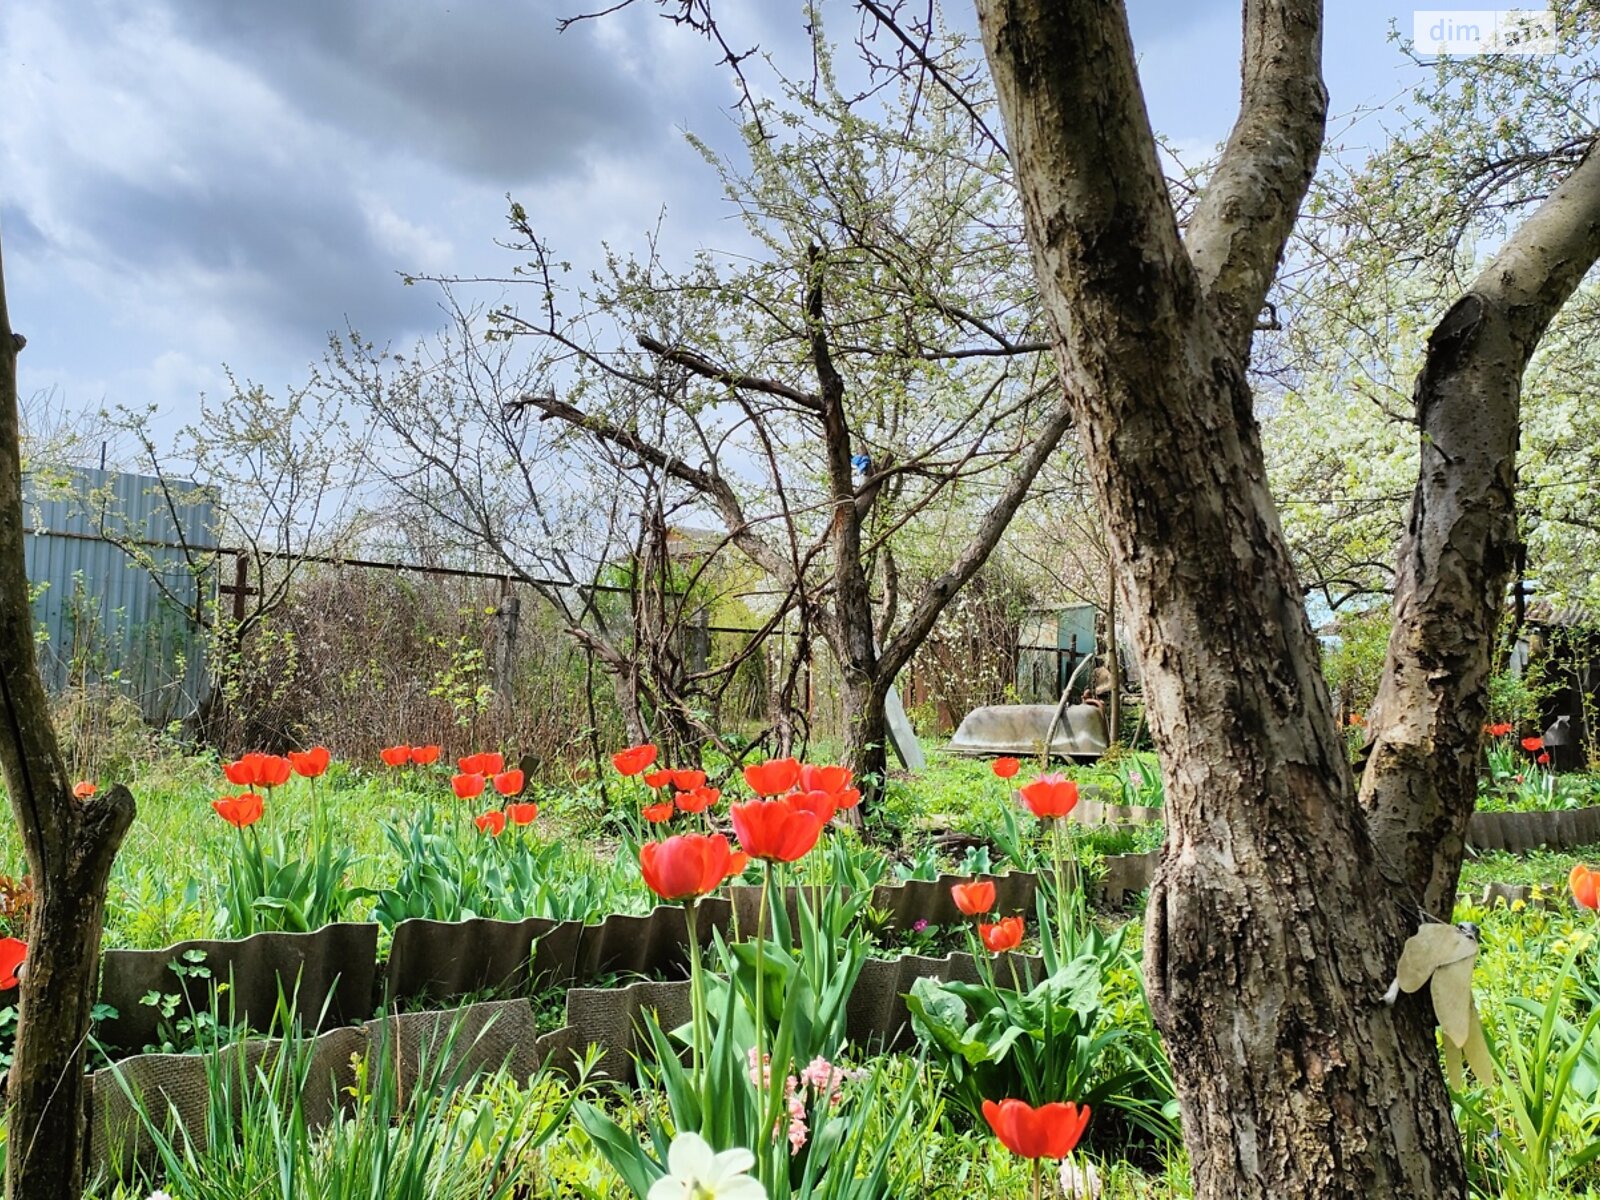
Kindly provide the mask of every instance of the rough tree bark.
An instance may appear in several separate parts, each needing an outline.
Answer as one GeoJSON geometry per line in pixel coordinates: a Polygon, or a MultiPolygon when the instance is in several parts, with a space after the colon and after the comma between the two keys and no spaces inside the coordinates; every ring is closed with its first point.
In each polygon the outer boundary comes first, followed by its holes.
{"type": "Polygon", "coordinates": [[[1183,240],[1179,236],[1140,91],[1123,5],[1076,0],[978,0],[981,26],[1004,117],[1037,271],[1142,667],[1148,714],[1167,774],[1168,841],[1148,911],[1146,972],[1154,1011],[1171,1053],[1197,1197],[1462,1197],[1467,1185],[1429,1017],[1420,1004],[1378,1002],[1425,893],[1442,896],[1453,883],[1473,787],[1459,775],[1421,784],[1442,751],[1464,764],[1477,748],[1483,670],[1503,590],[1518,376],[1543,326],[1599,252],[1592,163],[1551,200],[1439,328],[1418,393],[1425,432],[1445,439],[1428,453],[1419,482],[1378,750],[1367,789],[1374,828],[1363,817],[1265,475],[1245,370],[1254,326],[1317,159],[1327,106],[1320,74],[1320,5],[1309,0],[1247,0],[1240,118],[1183,240]],[[1404,707],[1422,703],[1414,722],[1395,719],[1404,707]]]}
{"type": "Polygon", "coordinates": [[[85,1122],[85,1057],[92,1005],[96,997],[103,912],[110,866],[136,811],[131,794],[119,784],[82,801],[75,797],[50,719],[48,702],[37,668],[23,549],[17,359],[23,341],[10,327],[0,275],[0,722],[0,766],[35,883],[35,901],[21,986],[20,1015],[7,1092],[6,1196],[33,1200],[76,1200],[82,1193],[85,1122]]]}
{"type": "Polygon", "coordinates": [[[1600,255],[1600,151],[1593,146],[1577,168],[1507,243],[1434,329],[1414,394],[1423,460],[1398,558],[1392,633],[1380,689],[1368,712],[1368,757],[1360,797],[1376,837],[1430,912],[1446,917],[1454,895],[1482,754],[1482,729],[1488,715],[1486,683],[1494,667],[1494,642],[1519,550],[1514,497],[1522,376],[1542,333],[1600,255]]]}

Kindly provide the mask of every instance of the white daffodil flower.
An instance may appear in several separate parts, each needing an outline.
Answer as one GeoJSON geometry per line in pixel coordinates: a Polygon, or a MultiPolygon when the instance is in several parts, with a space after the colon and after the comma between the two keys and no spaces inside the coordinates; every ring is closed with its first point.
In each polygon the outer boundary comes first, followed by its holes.
{"type": "Polygon", "coordinates": [[[768,1200],[764,1186],[747,1173],[756,1160],[750,1151],[740,1148],[716,1153],[698,1133],[684,1132],[675,1137],[668,1151],[668,1174],[654,1183],[647,1195],[647,1200],[768,1200]]]}

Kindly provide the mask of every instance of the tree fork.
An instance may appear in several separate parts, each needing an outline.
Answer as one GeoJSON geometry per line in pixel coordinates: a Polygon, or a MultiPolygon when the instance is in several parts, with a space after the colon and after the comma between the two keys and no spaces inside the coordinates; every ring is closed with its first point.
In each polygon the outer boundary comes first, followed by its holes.
{"type": "Polygon", "coordinates": [[[120,784],[82,800],[74,796],[51,721],[48,699],[38,672],[24,560],[17,354],[24,342],[10,327],[0,271],[0,717],[0,765],[35,883],[35,900],[22,979],[18,1029],[7,1089],[7,1196],[28,1200],[79,1200],[83,1186],[87,1081],[84,1070],[92,1007],[97,996],[100,945],[107,884],[114,857],[136,813],[132,795],[120,784]]]}

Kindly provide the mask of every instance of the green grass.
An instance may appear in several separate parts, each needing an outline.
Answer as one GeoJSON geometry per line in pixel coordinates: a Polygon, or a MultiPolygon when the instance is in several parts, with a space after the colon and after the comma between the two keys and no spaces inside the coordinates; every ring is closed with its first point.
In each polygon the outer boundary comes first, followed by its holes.
{"type": "MultiPolygon", "coordinates": [[[[1501,1079],[1471,1082],[1461,1112],[1496,1135],[1469,1142],[1476,1178],[1529,1200],[1536,1194],[1506,1183],[1521,1136],[1515,1117],[1518,1089],[1540,1086],[1531,1064],[1510,1054],[1514,1034],[1527,1040],[1537,1023],[1525,1005],[1554,1005],[1564,1021],[1577,1021],[1600,997],[1600,923],[1566,905],[1486,909],[1464,903],[1454,916],[1477,923],[1483,932],[1474,988],[1485,1026],[1504,1058],[1501,1079]],[[1570,955],[1576,966],[1571,978],[1560,973],[1570,955]]],[[[107,946],[163,946],[179,939],[216,936],[215,917],[225,866],[238,834],[211,811],[210,800],[230,792],[214,761],[168,757],[153,763],[132,782],[140,812],[113,873],[107,946]]],[[[297,780],[271,799],[261,827],[307,837],[314,825],[353,853],[350,883],[375,888],[393,880],[399,860],[383,833],[384,821],[406,826],[421,808],[432,804],[461,840],[481,838],[469,818],[489,803],[455,801],[443,766],[430,773],[356,770],[337,765],[315,790],[297,780]]],[[[871,815],[860,855],[886,854],[902,866],[952,869],[955,857],[932,850],[931,833],[944,828],[990,837],[1013,807],[1009,787],[995,780],[988,763],[934,752],[927,772],[917,780],[895,776],[883,804],[871,815]]],[[[493,1128],[495,1140],[543,1132],[548,1114],[571,1095],[563,1084],[543,1080],[537,1103],[505,1079],[492,1079],[425,1109],[391,1111],[395,1144],[462,1164],[463,1195],[476,1194],[489,1145],[468,1130],[493,1128]],[[421,1120],[450,1137],[407,1127],[421,1120]]],[[[915,1155],[924,1195],[1025,1197],[1030,1177],[1026,1166],[941,1103],[932,1075],[897,1057],[883,1064],[907,1087],[926,1089],[921,1138],[896,1153],[915,1155]]],[[[329,1156],[380,1155],[377,1143],[349,1127],[324,1135],[280,1127],[295,1144],[284,1147],[262,1133],[226,1164],[185,1156],[147,1179],[107,1185],[91,1194],[106,1200],[142,1200],[161,1185],[176,1194],[215,1194],[248,1179],[256,1195],[279,1196],[265,1164],[288,1151],[307,1186],[334,1170],[329,1156]],[[245,1151],[262,1156],[260,1176],[236,1157],[245,1151]]],[[[581,1130],[569,1122],[547,1142],[519,1157],[509,1194],[619,1198],[628,1194],[581,1130]]],[[[1600,1175],[1579,1160],[1583,1147],[1600,1136],[1600,1078],[1579,1075],[1580,1088],[1555,1100],[1554,1137],[1536,1147],[1562,1185],[1539,1195],[1573,1198],[1600,1195],[1600,1175]]],[[[601,863],[617,855],[615,813],[638,802],[624,787],[614,788],[608,811],[592,786],[553,787],[540,795],[539,833],[601,863]]],[[[1489,853],[1469,859],[1462,873],[1463,891],[1476,894],[1488,882],[1541,884],[1560,897],[1573,862],[1600,863],[1600,845],[1569,852],[1489,853]]],[[[1178,1154],[1169,1163],[1097,1163],[1105,1200],[1188,1196],[1186,1165],[1178,1154]]],[[[1161,826],[1079,830],[1074,841],[1083,857],[1145,850],[1159,843],[1161,826]]],[[[1071,772],[1076,778],[1121,793],[1131,771],[1153,776],[1147,756],[1071,772]]],[[[0,871],[22,874],[22,855],[13,829],[0,830],[0,871]]],[[[539,995],[542,1022],[561,1020],[559,994],[539,995]]],[[[640,905],[650,902],[641,882],[635,889],[640,905]]],[[[1037,828],[1021,825],[1039,850],[1037,828]]],[[[929,949],[944,948],[932,934],[929,949]]]]}
{"type": "MultiPolygon", "coordinates": [[[[137,816],[118,855],[111,877],[105,934],[105,947],[156,948],[179,941],[219,936],[215,918],[222,898],[228,860],[240,833],[214,813],[210,801],[241,790],[225,782],[214,760],[206,758],[165,759],[127,784],[136,796],[137,816]]],[[[399,863],[382,830],[386,821],[404,829],[421,809],[430,804],[464,842],[481,837],[470,819],[492,802],[455,800],[446,767],[377,772],[356,770],[337,763],[314,785],[297,777],[268,797],[263,818],[253,829],[267,835],[280,832],[290,839],[309,839],[314,825],[354,855],[347,881],[353,887],[374,888],[393,882],[399,863]]],[[[542,838],[567,841],[587,852],[598,845],[592,837],[600,802],[589,787],[541,790],[537,831],[542,838]]],[[[15,826],[0,822],[0,873],[20,878],[28,870],[15,826]]],[[[369,920],[372,904],[370,899],[356,901],[346,919],[369,920]]]]}
{"type": "Polygon", "coordinates": [[[1505,851],[1489,851],[1470,855],[1463,865],[1461,876],[1461,889],[1476,894],[1487,884],[1540,885],[1554,895],[1564,895],[1567,889],[1567,878],[1573,866],[1579,863],[1600,865],[1600,844],[1565,851],[1535,850],[1521,856],[1505,851]]]}
{"type": "MultiPolygon", "coordinates": [[[[105,932],[106,948],[152,948],[224,935],[218,917],[225,893],[229,860],[241,835],[212,811],[211,800],[241,790],[226,783],[215,759],[167,754],[140,766],[138,776],[128,781],[139,811],[113,867],[105,932]]],[[[457,801],[448,783],[452,767],[363,769],[336,762],[316,783],[295,778],[268,796],[263,819],[243,836],[283,837],[294,848],[324,837],[352,854],[346,884],[355,889],[379,889],[394,882],[402,865],[383,828],[388,823],[404,832],[421,811],[432,806],[443,830],[466,847],[482,840],[470,818],[496,803],[488,799],[457,801]]],[[[1014,805],[1010,787],[994,777],[988,761],[962,758],[933,750],[928,771],[917,778],[892,777],[885,798],[868,814],[868,840],[905,875],[957,870],[964,855],[934,849],[931,835],[945,829],[990,838],[1014,805]]],[[[593,783],[537,787],[540,814],[529,834],[561,844],[578,864],[592,857],[595,875],[613,879],[611,908],[636,912],[650,905],[641,883],[633,890],[631,864],[614,865],[622,827],[615,818],[638,807],[638,784],[612,779],[607,804],[593,783]]],[[[1078,843],[1086,863],[1113,853],[1139,852],[1159,844],[1159,826],[1137,829],[1098,828],[1079,831],[1078,843]]],[[[6,822],[0,830],[0,873],[20,878],[27,870],[16,828],[6,822]]],[[[1085,786],[1117,787],[1113,767],[1069,769],[1085,786]]],[[[352,902],[344,919],[370,920],[374,901],[367,897],[352,902]]],[[[1019,780],[1032,778],[1037,764],[1027,764],[1019,780]]],[[[994,854],[993,869],[1005,869],[1003,855],[994,854]]]]}

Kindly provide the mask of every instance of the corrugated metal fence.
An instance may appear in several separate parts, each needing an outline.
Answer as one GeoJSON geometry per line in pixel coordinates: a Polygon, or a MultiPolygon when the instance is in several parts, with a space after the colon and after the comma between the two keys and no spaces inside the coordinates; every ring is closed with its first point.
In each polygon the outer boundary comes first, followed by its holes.
{"type": "Polygon", "coordinates": [[[111,683],[137,702],[148,719],[162,723],[190,715],[204,694],[207,679],[204,638],[162,588],[190,607],[202,587],[214,599],[215,570],[197,580],[177,542],[202,551],[214,548],[214,507],[210,494],[196,483],[167,482],[170,497],[155,478],[83,468],[34,470],[23,480],[26,573],[34,594],[34,614],[40,638],[40,667],[47,687],[57,692],[72,684],[111,683]],[[151,565],[141,564],[104,533],[139,544],[151,565]]]}

